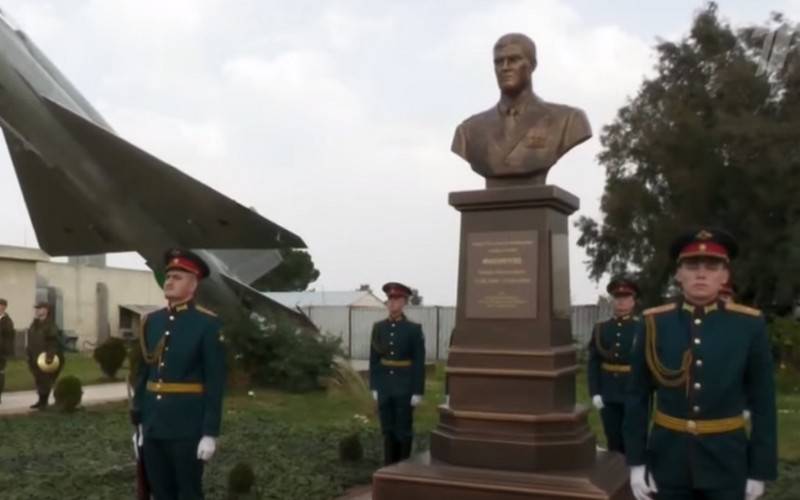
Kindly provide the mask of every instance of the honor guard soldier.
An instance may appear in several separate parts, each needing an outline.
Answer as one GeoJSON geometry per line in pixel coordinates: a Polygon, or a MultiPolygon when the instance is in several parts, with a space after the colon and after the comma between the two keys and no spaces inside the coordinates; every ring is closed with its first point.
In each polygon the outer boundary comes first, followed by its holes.
{"type": "Polygon", "coordinates": [[[773,366],[764,318],[761,311],[733,303],[726,303],[719,298],[720,289],[730,276],[729,263],[737,254],[737,242],[727,233],[711,227],[692,231],[676,239],[669,251],[678,264],[676,279],[682,290],[682,297],[676,302],[646,310],[634,344],[631,381],[626,402],[625,443],[631,487],[637,499],[718,499],[755,500],[764,493],[764,481],[775,479],[777,474],[776,409],[773,366]],[[749,436],[742,413],[747,402],[752,412],[749,436]],[[656,409],[651,416],[649,401],[651,393],[655,394],[656,409]]]}
{"type": "Polygon", "coordinates": [[[624,453],[624,448],[622,430],[625,406],[625,395],[631,369],[629,362],[632,344],[639,321],[633,314],[639,290],[635,282],[625,277],[615,277],[607,287],[607,292],[611,295],[614,317],[608,320],[595,325],[589,345],[588,379],[590,395],[593,404],[600,412],[606,437],[608,450],[624,453]]]}
{"type": "Polygon", "coordinates": [[[43,410],[47,408],[50,393],[56,380],[64,365],[63,348],[58,330],[50,314],[50,305],[45,302],[37,302],[34,307],[34,318],[27,332],[27,358],[29,368],[34,377],[39,400],[29,408],[43,410]]]}
{"type": "Polygon", "coordinates": [[[384,438],[384,463],[388,465],[410,457],[413,438],[413,409],[421,402],[425,386],[425,350],[424,335],[420,324],[409,321],[404,314],[404,309],[412,292],[410,288],[400,283],[390,282],[382,287],[388,298],[387,303],[389,317],[374,324],[371,335],[371,344],[369,370],[370,376],[370,387],[373,397],[377,401],[381,427],[384,438]]]}
{"type": "Polygon", "coordinates": [[[144,319],[140,338],[143,360],[136,375],[131,416],[134,424],[150,490],[156,500],[201,499],[203,464],[214,455],[220,427],[225,374],[224,351],[220,332],[221,322],[214,313],[196,304],[194,298],[200,281],[209,275],[208,266],[198,255],[186,250],[177,249],[166,252],[164,291],[169,306],[151,314],[144,319]]]}
{"type": "Polygon", "coordinates": [[[15,336],[14,324],[11,318],[6,312],[7,304],[6,299],[0,298],[0,399],[5,385],[5,370],[8,358],[14,356],[15,336]]]}

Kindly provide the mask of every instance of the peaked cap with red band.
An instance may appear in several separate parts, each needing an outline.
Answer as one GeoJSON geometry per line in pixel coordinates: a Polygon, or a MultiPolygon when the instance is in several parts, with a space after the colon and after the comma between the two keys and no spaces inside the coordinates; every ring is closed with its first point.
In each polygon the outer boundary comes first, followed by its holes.
{"type": "Polygon", "coordinates": [[[196,254],[188,250],[175,248],[167,251],[164,256],[165,266],[165,271],[175,270],[179,270],[195,274],[198,278],[203,279],[209,275],[209,269],[206,263],[196,254]]]}
{"type": "Polygon", "coordinates": [[[679,262],[687,258],[698,257],[715,258],[728,262],[736,257],[738,250],[738,246],[733,236],[724,230],[713,228],[699,228],[683,234],[674,240],[670,249],[670,254],[672,258],[679,262]]]}
{"type": "Polygon", "coordinates": [[[624,276],[616,276],[610,281],[606,289],[609,294],[613,296],[631,295],[638,296],[639,294],[639,289],[636,283],[631,278],[624,276]]]}
{"type": "Polygon", "coordinates": [[[409,287],[398,282],[389,282],[384,284],[382,288],[383,292],[389,297],[409,297],[412,295],[412,291],[409,287]]]}

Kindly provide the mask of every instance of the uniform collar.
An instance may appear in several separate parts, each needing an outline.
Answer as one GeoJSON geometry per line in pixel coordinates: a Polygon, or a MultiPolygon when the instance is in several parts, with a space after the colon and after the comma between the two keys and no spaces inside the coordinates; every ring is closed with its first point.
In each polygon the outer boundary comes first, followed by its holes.
{"type": "Polygon", "coordinates": [[[168,306],[169,313],[175,314],[182,313],[194,308],[194,300],[190,299],[189,301],[168,306]]]}
{"type": "Polygon", "coordinates": [[[405,314],[402,314],[402,313],[397,317],[396,318],[389,315],[387,319],[392,322],[398,322],[407,320],[405,314]]]}
{"type": "Polygon", "coordinates": [[[633,318],[632,314],[625,314],[627,315],[618,316],[614,315],[614,320],[619,321],[628,321],[632,319],[633,318]]]}
{"type": "Polygon", "coordinates": [[[706,315],[719,309],[719,300],[710,303],[705,306],[696,306],[685,300],[684,300],[682,305],[682,309],[688,312],[693,315],[706,315]]]}

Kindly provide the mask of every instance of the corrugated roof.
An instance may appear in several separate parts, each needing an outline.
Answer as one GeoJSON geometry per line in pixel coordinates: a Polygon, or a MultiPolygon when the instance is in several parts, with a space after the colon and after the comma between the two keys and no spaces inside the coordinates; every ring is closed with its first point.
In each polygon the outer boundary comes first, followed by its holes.
{"type": "Polygon", "coordinates": [[[366,291],[304,291],[302,292],[265,292],[264,295],[273,300],[289,308],[316,306],[371,306],[378,307],[382,306],[382,302],[374,295],[370,292],[366,291]]]}

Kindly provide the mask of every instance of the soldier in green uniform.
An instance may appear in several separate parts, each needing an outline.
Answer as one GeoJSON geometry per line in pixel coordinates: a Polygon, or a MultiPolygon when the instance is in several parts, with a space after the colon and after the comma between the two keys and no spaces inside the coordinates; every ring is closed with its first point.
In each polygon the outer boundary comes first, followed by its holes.
{"type": "Polygon", "coordinates": [[[382,287],[388,298],[387,305],[389,317],[374,324],[372,330],[369,369],[372,395],[378,405],[381,428],[384,438],[384,463],[388,465],[410,457],[413,437],[413,409],[421,402],[425,386],[425,348],[424,335],[420,324],[409,321],[404,314],[404,309],[412,292],[410,288],[400,283],[390,282],[382,287]]]}
{"type": "Polygon", "coordinates": [[[589,353],[588,370],[589,391],[593,404],[600,412],[609,451],[624,453],[622,429],[624,414],[626,389],[631,369],[630,364],[631,347],[639,319],[633,315],[639,290],[635,282],[627,277],[616,277],[607,285],[607,292],[611,295],[614,316],[608,320],[596,324],[588,348],[589,353]]]}
{"type": "Polygon", "coordinates": [[[50,305],[45,302],[40,302],[34,305],[34,318],[27,332],[27,359],[29,368],[34,377],[39,400],[29,407],[32,409],[44,410],[48,405],[49,396],[53,386],[64,364],[63,347],[58,330],[50,314],[50,305]],[[44,360],[40,357],[44,353],[44,360]]]}
{"type": "Polygon", "coordinates": [[[224,352],[220,331],[221,323],[215,314],[195,303],[194,298],[200,281],[209,275],[208,266],[195,254],[186,250],[177,249],[166,252],[164,293],[169,305],[151,314],[144,320],[140,338],[143,361],[136,376],[131,416],[137,432],[150,489],[156,500],[186,500],[203,498],[202,477],[204,462],[210,460],[216,450],[216,438],[220,432],[225,374],[224,352]]]}
{"type": "Polygon", "coordinates": [[[15,333],[14,324],[11,318],[6,312],[7,302],[5,298],[0,298],[0,403],[5,384],[5,371],[7,363],[7,359],[14,355],[15,337],[15,333]]]}
{"type": "Polygon", "coordinates": [[[776,409],[773,366],[764,318],[759,310],[720,300],[719,291],[730,275],[729,263],[737,254],[737,245],[729,234],[717,229],[701,228],[677,238],[670,249],[678,266],[676,278],[682,289],[682,297],[676,302],[646,310],[634,343],[631,380],[628,391],[624,437],[632,491],[637,499],[719,499],[754,500],[764,494],[764,481],[775,480],[777,473],[776,409]],[[749,436],[742,413],[746,402],[752,413],[749,436]],[[651,416],[648,402],[652,392],[655,396],[656,409],[651,416]]]}

